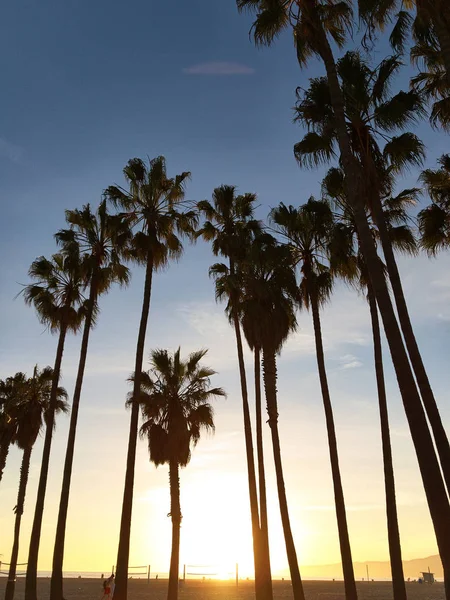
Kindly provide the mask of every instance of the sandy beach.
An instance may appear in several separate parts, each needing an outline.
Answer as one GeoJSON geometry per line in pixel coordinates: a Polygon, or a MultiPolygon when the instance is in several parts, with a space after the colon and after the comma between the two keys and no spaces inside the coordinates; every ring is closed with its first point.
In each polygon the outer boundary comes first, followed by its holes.
{"type": "MultiPolygon", "coordinates": [[[[252,600],[254,596],[253,582],[241,581],[237,589],[234,582],[210,581],[189,581],[180,584],[180,600],[252,600]]],[[[97,579],[66,579],[64,590],[66,600],[101,600],[102,594],[101,581],[97,579]]],[[[144,580],[131,580],[129,584],[129,600],[165,600],[167,591],[167,580],[153,580],[149,583],[144,580]]],[[[307,600],[345,600],[343,582],[321,581],[304,581],[304,587],[307,600]]],[[[360,600],[389,600],[393,598],[391,582],[358,582],[357,586],[360,600]]],[[[422,585],[415,583],[408,583],[407,588],[409,600],[440,600],[444,598],[444,588],[442,583],[437,583],[433,585],[422,585]]],[[[285,581],[274,581],[274,600],[293,598],[291,591],[290,583],[285,581]]],[[[44,600],[49,597],[50,579],[39,579],[38,588],[39,599],[44,600]]],[[[20,579],[17,584],[15,600],[23,600],[24,580],[20,579]]],[[[6,578],[0,578],[0,597],[3,596],[6,578]]]]}

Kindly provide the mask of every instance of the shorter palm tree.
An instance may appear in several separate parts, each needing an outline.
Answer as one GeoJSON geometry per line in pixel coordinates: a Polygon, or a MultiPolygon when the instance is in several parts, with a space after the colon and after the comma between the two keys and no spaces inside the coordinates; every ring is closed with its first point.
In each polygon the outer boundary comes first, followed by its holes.
{"type": "Polygon", "coordinates": [[[429,254],[433,256],[440,250],[450,247],[450,154],[445,154],[438,160],[439,168],[435,170],[429,169],[422,172],[421,179],[433,203],[418,213],[418,221],[422,246],[429,254]]]}
{"type": "MultiPolygon", "coordinates": [[[[23,452],[18,492],[17,503],[14,509],[15,515],[14,538],[7,583],[5,593],[5,600],[13,600],[14,596],[22,513],[24,512],[24,505],[32,450],[39,433],[49,418],[50,400],[53,377],[53,369],[49,366],[40,371],[36,365],[33,375],[30,379],[23,378],[23,373],[19,373],[13,378],[17,383],[17,393],[19,400],[12,409],[12,419],[15,425],[14,442],[23,452]]],[[[64,388],[58,387],[56,391],[56,402],[55,413],[68,412],[67,393],[64,388]]]]}
{"type": "MultiPolygon", "coordinates": [[[[215,374],[214,370],[200,364],[208,350],[202,350],[191,353],[186,360],[181,360],[179,348],[172,356],[167,350],[155,350],[151,352],[150,370],[141,374],[141,378],[139,402],[144,422],[140,431],[142,436],[147,437],[150,460],[157,466],[164,464],[169,464],[170,497],[171,501],[170,514],[172,522],[172,546],[167,600],[177,600],[178,596],[180,530],[182,517],[180,505],[180,488],[179,469],[190,462],[192,449],[198,444],[202,430],[214,431],[213,409],[209,402],[210,398],[226,396],[222,388],[211,388],[210,378],[215,374]]],[[[131,403],[134,396],[130,394],[131,403]]]]}

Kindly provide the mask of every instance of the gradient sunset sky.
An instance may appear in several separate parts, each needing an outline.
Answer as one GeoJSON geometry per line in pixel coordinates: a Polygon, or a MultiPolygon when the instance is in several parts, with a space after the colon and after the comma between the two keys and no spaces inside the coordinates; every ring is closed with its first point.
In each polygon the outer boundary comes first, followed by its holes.
{"type": "MultiPolygon", "coordinates": [[[[193,172],[186,197],[197,200],[211,197],[213,188],[223,183],[237,185],[240,192],[257,192],[259,217],[281,201],[298,205],[320,190],[321,171],[300,171],[291,150],[303,133],[291,120],[296,86],[307,87],[309,77],[323,73],[315,60],[308,71],[299,72],[289,34],[269,50],[256,50],[247,36],[252,18],[238,15],[233,0],[166,1],[146,0],[18,0],[3,5],[0,41],[2,84],[0,138],[1,255],[0,296],[0,377],[53,363],[56,341],[16,295],[27,280],[27,269],[35,256],[54,253],[53,233],[64,225],[64,209],[99,203],[103,188],[122,181],[122,168],[130,157],[166,155],[169,176],[187,169],[193,172]]],[[[183,355],[202,347],[210,348],[205,361],[218,371],[213,384],[224,386],[229,398],[216,402],[216,436],[202,439],[181,479],[182,523],[181,563],[219,565],[225,575],[239,561],[242,575],[251,572],[251,538],[240,396],[233,333],[215,299],[207,271],[214,259],[207,245],[187,246],[183,260],[155,277],[146,348],[181,348],[183,355]]],[[[65,570],[107,572],[116,559],[129,419],[124,403],[129,388],[126,380],[133,368],[143,282],[143,272],[135,268],[129,290],[114,290],[101,301],[101,317],[92,335],[81,404],[67,532],[65,570]]],[[[368,308],[364,299],[338,284],[331,303],[323,311],[323,330],[354,560],[388,560],[379,426],[368,308]]],[[[286,345],[279,362],[280,429],[289,505],[300,564],[334,563],[340,560],[324,419],[315,360],[311,317],[306,313],[299,316],[299,331],[286,345]]],[[[437,259],[400,259],[400,267],[417,336],[446,426],[450,424],[449,404],[450,260],[444,253],[437,259]]],[[[435,540],[406,420],[386,351],[386,372],[404,559],[427,556],[436,552],[435,540]]],[[[130,564],[152,564],[152,571],[168,571],[170,546],[168,468],[149,465],[145,442],[138,449],[130,564]]],[[[64,416],[58,422],[53,445],[39,565],[40,570],[50,569],[68,424],[64,416]]],[[[12,448],[0,490],[0,552],[7,561],[11,549],[20,460],[20,452],[12,448]]],[[[273,569],[276,574],[287,567],[277,501],[270,442],[266,432],[270,529],[273,569]]],[[[43,439],[34,447],[18,562],[26,562],[43,439]]],[[[449,139],[422,122],[417,130],[427,146],[427,166],[449,148],[449,139]]],[[[67,339],[62,382],[71,396],[77,367],[80,337],[67,339]]],[[[387,48],[382,42],[371,55],[375,64],[383,58],[387,48]]],[[[410,172],[403,183],[414,186],[419,172],[410,172]]],[[[409,72],[406,67],[397,83],[407,85],[409,72]]]]}

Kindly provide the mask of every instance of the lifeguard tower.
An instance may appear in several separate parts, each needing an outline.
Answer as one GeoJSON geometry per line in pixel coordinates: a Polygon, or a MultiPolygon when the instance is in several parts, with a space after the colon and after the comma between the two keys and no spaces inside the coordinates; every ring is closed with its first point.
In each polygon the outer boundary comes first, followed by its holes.
{"type": "Polygon", "coordinates": [[[425,584],[431,584],[435,583],[435,579],[434,574],[429,571],[427,572],[422,572],[422,579],[425,584]]]}

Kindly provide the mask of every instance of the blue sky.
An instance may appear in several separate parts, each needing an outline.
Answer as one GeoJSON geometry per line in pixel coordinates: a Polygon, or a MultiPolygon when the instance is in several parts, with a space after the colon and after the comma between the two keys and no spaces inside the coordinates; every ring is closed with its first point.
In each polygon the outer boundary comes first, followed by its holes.
{"type": "MultiPolygon", "coordinates": [[[[52,363],[56,343],[16,295],[27,278],[27,267],[36,256],[54,252],[53,233],[64,224],[64,209],[98,202],[106,185],[122,182],[121,170],[130,157],[166,155],[169,175],[190,169],[189,199],[209,198],[214,187],[224,183],[237,185],[241,192],[258,192],[260,217],[279,202],[298,204],[319,191],[321,171],[299,171],[291,149],[303,132],[291,121],[296,87],[322,72],[315,61],[307,72],[299,71],[288,34],[269,50],[256,50],[248,37],[251,17],[238,15],[233,1],[158,2],[149,0],[39,1],[18,0],[4,5],[0,27],[0,70],[2,77],[0,140],[1,256],[0,377],[52,363]]],[[[210,347],[208,362],[220,372],[215,381],[227,389],[228,400],[217,403],[217,437],[202,441],[184,477],[184,524],[182,554],[186,562],[205,561],[204,548],[208,546],[215,561],[233,564],[238,556],[245,565],[250,550],[241,417],[233,338],[206,274],[212,258],[207,245],[187,246],[183,262],[156,276],[146,348],[182,346],[184,353],[200,347],[210,347]],[[196,522],[206,514],[216,526],[215,545],[196,530],[196,522]],[[200,512],[196,497],[205,501],[200,512]]],[[[129,415],[123,407],[127,387],[125,380],[133,367],[143,276],[136,270],[128,291],[114,290],[102,303],[102,314],[92,339],[82,402],[67,541],[67,569],[106,569],[115,559],[129,415]]],[[[387,559],[377,413],[368,316],[364,300],[338,285],[332,304],[323,312],[324,332],[355,560],[387,559]]],[[[310,316],[300,315],[300,330],[287,346],[280,360],[280,415],[289,499],[301,564],[339,562],[323,417],[316,371],[310,316]]],[[[450,413],[444,401],[447,388],[450,284],[448,255],[432,261],[401,259],[400,265],[418,338],[447,425],[450,413]]],[[[402,530],[406,557],[425,556],[436,551],[419,476],[393,374],[387,369],[402,530]],[[416,522],[423,522],[423,536],[417,539],[416,522]]],[[[151,562],[164,571],[168,556],[167,471],[148,466],[145,444],[141,444],[137,464],[136,500],[131,560],[151,562]]],[[[67,425],[62,419],[55,435],[40,568],[49,568],[67,425]]],[[[8,554],[20,456],[13,450],[2,485],[0,501],[0,530],[7,532],[0,553],[8,554]]],[[[277,571],[286,568],[267,438],[272,537],[277,571]]],[[[21,559],[25,559],[41,451],[40,442],[35,451],[23,528],[21,559]]],[[[426,144],[428,166],[448,148],[448,138],[421,123],[417,131],[426,144]]],[[[64,384],[72,394],[79,340],[68,340],[63,368],[64,384]]],[[[371,55],[378,63],[386,49],[383,42],[371,55]]],[[[409,69],[405,69],[397,83],[407,85],[409,69]]],[[[418,172],[408,173],[406,183],[415,184],[418,172]]]]}

